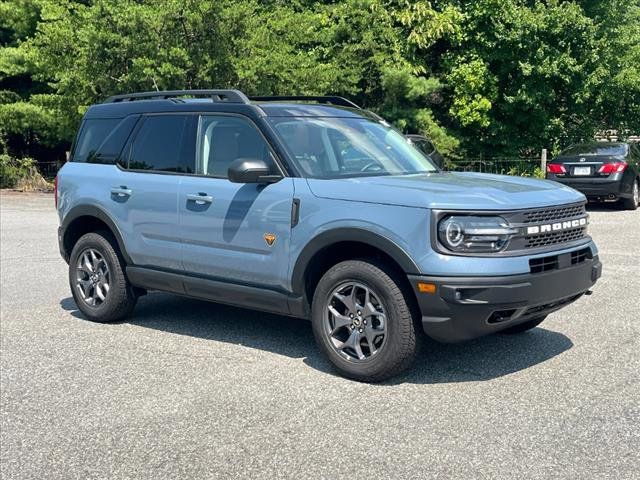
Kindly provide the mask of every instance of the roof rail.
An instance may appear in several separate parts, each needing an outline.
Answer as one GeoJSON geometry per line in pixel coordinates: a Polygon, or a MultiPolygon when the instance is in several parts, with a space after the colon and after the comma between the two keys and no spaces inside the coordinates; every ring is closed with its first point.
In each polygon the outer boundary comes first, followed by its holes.
{"type": "Polygon", "coordinates": [[[249,104],[250,102],[246,95],[239,90],[229,89],[219,89],[217,90],[184,90],[156,91],[117,95],[112,96],[106,99],[103,103],[115,103],[146,99],[169,99],[184,96],[211,98],[215,102],[240,103],[249,104]]]}
{"type": "Polygon", "coordinates": [[[358,105],[351,101],[343,97],[337,96],[252,96],[248,98],[253,101],[313,101],[318,103],[329,104],[353,108],[360,109],[358,105]]]}

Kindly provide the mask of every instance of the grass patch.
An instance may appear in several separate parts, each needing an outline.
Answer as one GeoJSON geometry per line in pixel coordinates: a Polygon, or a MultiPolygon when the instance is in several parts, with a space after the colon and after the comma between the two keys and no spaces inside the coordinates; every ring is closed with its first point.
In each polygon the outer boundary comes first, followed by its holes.
{"type": "Polygon", "coordinates": [[[0,188],[11,188],[26,192],[48,192],[53,191],[53,184],[45,179],[38,170],[36,161],[31,158],[25,158],[17,159],[5,154],[0,154],[0,188]]]}

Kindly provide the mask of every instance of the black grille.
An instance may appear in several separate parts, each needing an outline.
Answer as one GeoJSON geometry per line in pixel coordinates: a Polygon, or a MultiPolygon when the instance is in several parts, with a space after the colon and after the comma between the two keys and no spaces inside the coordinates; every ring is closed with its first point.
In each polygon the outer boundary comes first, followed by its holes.
{"type": "Polygon", "coordinates": [[[579,264],[589,259],[593,258],[590,247],[558,255],[553,255],[529,260],[530,272],[534,274],[546,272],[558,269],[565,268],[579,264]]]}
{"type": "Polygon", "coordinates": [[[561,207],[555,207],[529,211],[524,213],[524,223],[541,223],[570,218],[580,216],[586,214],[585,204],[579,204],[577,205],[572,205],[561,207]]]}
{"type": "Polygon", "coordinates": [[[557,269],[559,267],[558,260],[558,255],[553,255],[555,256],[551,256],[529,260],[530,268],[530,273],[541,273],[543,272],[557,269]]]}
{"type": "Polygon", "coordinates": [[[571,264],[574,265],[584,262],[586,259],[591,258],[591,252],[590,248],[585,248],[580,250],[572,252],[571,253],[571,264]]]}
{"type": "Polygon", "coordinates": [[[548,233],[537,235],[524,237],[525,241],[525,248],[536,248],[574,241],[584,237],[586,228],[584,227],[577,227],[569,230],[548,233]]]}
{"type": "MultiPolygon", "coordinates": [[[[585,203],[575,203],[569,205],[541,208],[507,213],[502,215],[511,225],[523,225],[523,230],[530,226],[541,226],[562,222],[567,222],[587,217],[585,203]]],[[[525,231],[510,241],[507,251],[530,251],[536,249],[552,248],[557,245],[580,241],[587,238],[587,224],[571,228],[527,235],[525,231]]]]}

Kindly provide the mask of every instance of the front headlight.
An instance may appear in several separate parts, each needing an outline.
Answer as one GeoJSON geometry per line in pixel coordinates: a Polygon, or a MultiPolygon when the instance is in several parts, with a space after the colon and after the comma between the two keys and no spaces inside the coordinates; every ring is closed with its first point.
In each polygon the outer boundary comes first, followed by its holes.
{"type": "Polygon", "coordinates": [[[438,238],[441,245],[452,252],[465,253],[484,253],[499,252],[505,249],[511,237],[518,233],[518,230],[509,226],[505,219],[501,217],[491,217],[453,215],[443,218],[438,225],[438,238]]]}

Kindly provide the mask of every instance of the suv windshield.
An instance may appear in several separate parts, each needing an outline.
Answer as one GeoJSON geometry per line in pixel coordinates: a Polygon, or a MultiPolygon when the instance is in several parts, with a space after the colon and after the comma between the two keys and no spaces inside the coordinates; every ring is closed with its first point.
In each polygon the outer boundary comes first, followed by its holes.
{"type": "Polygon", "coordinates": [[[592,155],[605,156],[624,156],[627,152],[627,146],[623,144],[603,143],[587,144],[578,145],[568,148],[561,153],[560,156],[581,155],[588,156],[592,155]]]}
{"type": "Polygon", "coordinates": [[[337,178],[359,176],[388,175],[403,175],[438,171],[436,166],[425,155],[408,143],[404,136],[384,123],[361,118],[305,117],[270,117],[270,122],[301,170],[310,178],[337,178]]]}

